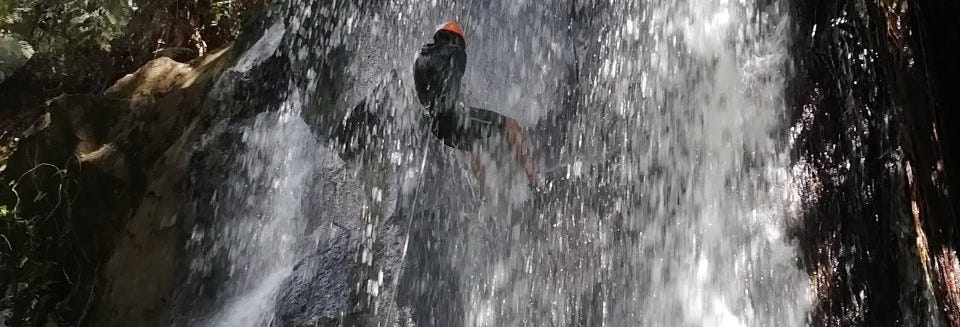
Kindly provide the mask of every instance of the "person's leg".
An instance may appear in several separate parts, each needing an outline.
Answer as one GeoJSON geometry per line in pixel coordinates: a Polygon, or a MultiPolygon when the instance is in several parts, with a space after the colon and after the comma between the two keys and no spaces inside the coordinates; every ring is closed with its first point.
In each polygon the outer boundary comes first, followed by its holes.
{"type": "Polygon", "coordinates": [[[518,122],[511,118],[486,109],[474,108],[470,108],[471,123],[480,128],[472,128],[477,132],[474,132],[476,138],[486,138],[498,132],[504,137],[507,144],[521,168],[523,169],[528,179],[528,183],[532,186],[537,186],[538,179],[533,160],[522,130],[518,122]]]}
{"type": "Polygon", "coordinates": [[[504,133],[506,140],[518,162],[523,169],[528,179],[528,183],[533,186],[538,186],[538,179],[534,164],[531,158],[532,157],[524,139],[522,130],[517,121],[508,117],[504,117],[504,133]]]}
{"type": "Polygon", "coordinates": [[[479,186],[483,187],[485,180],[485,168],[482,162],[481,154],[478,149],[471,150],[471,170],[478,182],[479,186]]]}
{"type": "MultiPolygon", "coordinates": [[[[443,141],[446,145],[462,151],[472,153],[471,166],[475,174],[484,168],[481,164],[473,144],[478,141],[488,139],[494,136],[503,137],[508,147],[527,177],[529,186],[537,186],[539,182],[534,163],[521,127],[517,121],[489,110],[477,108],[470,108],[465,112],[446,112],[441,114],[435,119],[432,127],[434,135],[443,141]]],[[[482,175],[477,175],[479,180],[482,175]]]]}

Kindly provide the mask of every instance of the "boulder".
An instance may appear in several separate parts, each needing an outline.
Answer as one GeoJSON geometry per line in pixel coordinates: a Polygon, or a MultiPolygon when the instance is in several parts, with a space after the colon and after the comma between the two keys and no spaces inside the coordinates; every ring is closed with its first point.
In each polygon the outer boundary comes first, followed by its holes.
{"type": "Polygon", "coordinates": [[[212,86],[231,56],[228,48],[197,59],[188,64],[180,63],[168,58],[155,59],[136,72],[123,78],[105,92],[104,96],[125,102],[129,111],[110,132],[114,143],[108,143],[82,157],[90,161],[105,165],[103,157],[116,156],[116,149],[124,149],[127,163],[140,170],[144,183],[138,203],[127,218],[120,237],[100,275],[105,285],[95,320],[110,325],[163,325],[168,316],[171,298],[179,277],[177,273],[183,233],[173,226],[183,199],[180,187],[188,168],[181,162],[182,154],[210,123],[200,114],[212,86]]]}
{"type": "Polygon", "coordinates": [[[342,320],[345,325],[354,325],[346,322],[353,320],[360,311],[357,284],[360,279],[361,265],[357,258],[357,250],[361,244],[360,238],[346,230],[342,230],[321,245],[320,250],[308,256],[298,263],[282,285],[278,298],[278,316],[284,326],[338,326],[342,320]]]}
{"type": "Polygon", "coordinates": [[[33,55],[35,51],[30,44],[17,38],[13,35],[0,35],[0,83],[11,75],[28,61],[33,55]]]}

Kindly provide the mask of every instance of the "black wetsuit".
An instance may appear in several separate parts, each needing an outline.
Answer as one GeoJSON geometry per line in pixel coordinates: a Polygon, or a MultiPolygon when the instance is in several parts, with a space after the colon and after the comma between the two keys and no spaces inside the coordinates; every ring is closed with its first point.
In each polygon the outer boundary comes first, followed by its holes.
{"type": "Polygon", "coordinates": [[[467,151],[471,150],[475,141],[488,138],[495,135],[500,135],[503,130],[503,116],[490,110],[467,107],[463,107],[457,109],[444,111],[438,114],[431,122],[431,132],[446,145],[460,150],[467,151]]]}
{"type": "MultiPolygon", "coordinates": [[[[503,134],[505,117],[490,110],[465,106],[460,99],[460,82],[464,72],[466,63],[465,42],[460,36],[445,30],[440,30],[434,36],[434,42],[426,45],[421,48],[413,67],[416,88],[420,103],[424,108],[425,125],[429,126],[431,133],[447,146],[464,151],[471,151],[476,141],[503,134]]],[[[340,147],[342,156],[346,158],[354,156],[382,131],[383,126],[382,117],[378,117],[368,105],[368,101],[364,100],[355,107],[334,131],[333,138],[340,147]]]]}
{"type": "Polygon", "coordinates": [[[414,74],[415,84],[420,102],[424,107],[430,123],[431,132],[446,145],[464,151],[470,151],[475,141],[499,134],[503,131],[504,116],[489,110],[465,106],[460,100],[460,84],[466,64],[465,42],[461,36],[446,30],[440,30],[435,33],[433,42],[422,47],[414,64],[414,74]]]}

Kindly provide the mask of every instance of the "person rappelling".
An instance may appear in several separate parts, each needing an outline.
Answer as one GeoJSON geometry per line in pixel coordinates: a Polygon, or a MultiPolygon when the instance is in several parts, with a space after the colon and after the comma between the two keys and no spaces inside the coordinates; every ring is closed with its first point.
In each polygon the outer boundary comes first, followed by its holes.
{"type": "Polygon", "coordinates": [[[414,77],[417,94],[421,105],[425,108],[430,121],[431,133],[447,146],[466,152],[471,152],[473,169],[482,181],[483,170],[475,144],[481,140],[497,136],[503,137],[518,162],[524,171],[530,185],[537,185],[537,175],[519,123],[514,119],[490,110],[467,106],[463,101],[460,90],[467,59],[465,37],[463,30],[456,21],[447,21],[433,34],[433,42],[423,46],[417,56],[414,65],[414,77]]]}
{"type": "MultiPolygon", "coordinates": [[[[490,110],[468,106],[464,103],[461,91],[461,81],[465,71],[467,57],[464,33],[460,25],[454,21],[449,21],[442,24],[433,35],[432,42],[423,45],[417,55],[413,67],[415,87],[419,102],[423,106],[425,123],[431,134],[448,147],[471,154],[471,169],[482,185],[484,178],[484,168],[481,162],[481,148],[477,143],[497,138],[502,138],[526,175],[529,186],[538,186],[538,177],[530,151],[519,123],[514,119],[490,110]]],[[[365,108],[367,101],[363,101],[345,119],[334,136],[347,152],[353,152],[368,136],[372,127],[381,125],[378,118],[365,108]]]]}

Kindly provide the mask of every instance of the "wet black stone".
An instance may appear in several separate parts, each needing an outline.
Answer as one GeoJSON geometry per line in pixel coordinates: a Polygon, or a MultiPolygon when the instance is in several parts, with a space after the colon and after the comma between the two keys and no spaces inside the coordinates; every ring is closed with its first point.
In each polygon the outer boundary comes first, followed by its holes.
{"type": "Polygon", "coordinates": [[[277,300],[277,313],[280,323],[284,326],[322,326],[353,325],[359,315],[358,297],[356,290],[361,268],[356,255],[360,245],[359,238],[351,236],[345,232],[340,233],[323,243],[318,251],[308,256],[295,266],[291,274],[286,278],[281,286],[277,300]]]}

